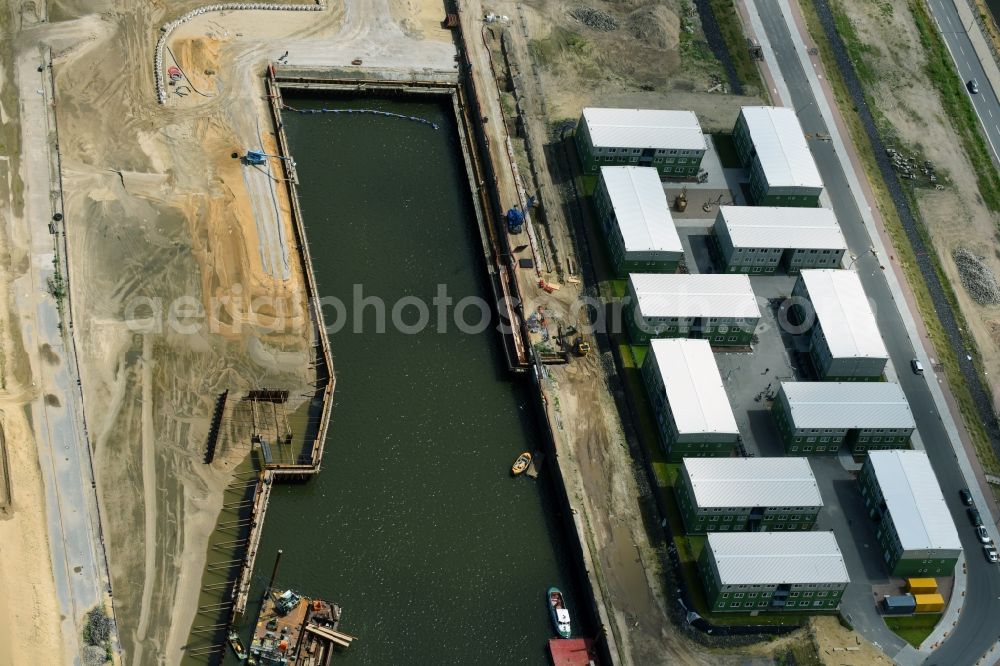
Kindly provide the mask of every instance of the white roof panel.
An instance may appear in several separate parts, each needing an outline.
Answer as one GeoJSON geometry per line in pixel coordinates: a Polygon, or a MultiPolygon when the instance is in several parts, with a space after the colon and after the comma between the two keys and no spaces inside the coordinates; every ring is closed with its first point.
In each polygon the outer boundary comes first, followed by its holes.
{"type": "Polygon", "coordinates": [[[705,340],[673,339],[652,339],[650,352],[654,355],[677,428],[680,434],[700,433],[739,434],[738,427],[709,342],[705,340]]]}
{"type": "Polygon", "coordinates": [[[699,508],[718,507],[810,507],[823,505],[821,494],[807,458],[801,457],[784,457],[756,458],[684,458],[683,463],[691,483],[696,504],[699,508]]]}
{"type": "Polygon", "coordinates": [[[761,316],[748,276],[741,274],[665,274],[631,273],[629,279],[637,299],[640,313],[645,317],[711,317],[757,319],[761,316]]]}
{"type": "Polygon", "coordinates": [[[692,111],[601,108],[583,108],[583,116],[588,128],[593,146],[601,147],[616,147],[654,149],[707,150],[707,143],[696,116],[692,111]]]}
{"type": "Polygon", "coordinates": [[[860,429],[879,428],[890,429],[903,428],[915,428],[914,418],[904,393],[898,384],[887,382],[782,382],[780,386],[788,401],[794,426],[800,428],[860,429]]]}
{"type": "Polygon", "coordinates": [[[708,534],[706,546],[713,553],[722,585],[759,585],[845,583],[851,582],[841,553],[833,532],[813,531],[809,532],[750,532],[730,533],[714,532],[708,534]]]}
{"type": "Polygon", "coordinates": [[[770,187],[808,187],[823,188],[823,183],[807,143],[800,123],[794,111],[784,107],[743,107],[742,112],[760,163],[770,187]]]}
{"type": "Polygon", "coordinates": [[[889,358],[882,338],[874,315],[857,273],[852,270],[828,269],[806,269],[801,271],[801,279],[804,283],[815,314],[834,358],[889,358]]]}
{"type": "Polygon", "coordinates": [[[682,253],[683,248],[673,220],[658,172],[654,168],[625,166],[611,167],[604,166],[600,170],[601,177],[605,184],[624,242],[625,250],[629,252],[648,252],[652,251],[682,253]]]}
{"type": "Polygon", "coordinates": [[[822,208],[767,207],[745,206],[720,206],[717,222],[725,225],[734,247],[759,248],[847,250],[847,245],[832,209],[822,208]]]}
{"type": "Polygon", "coordinates": [[[869,458],[886,504],[904,550],[961,550],[961,545],[957,531],[926,453],[912,450],[869,451],[869,458]]]}

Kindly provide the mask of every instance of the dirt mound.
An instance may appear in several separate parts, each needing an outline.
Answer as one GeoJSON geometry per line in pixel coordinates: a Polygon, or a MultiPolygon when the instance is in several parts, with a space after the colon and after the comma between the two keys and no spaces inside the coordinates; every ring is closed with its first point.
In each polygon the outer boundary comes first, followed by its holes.
{"type": "Polygon", "coordinates": [[[171,46],[173,55],[187,80],[179,85],[186,83],[207,94],[216,92],[215,71],[219,67],[220,41],[212,39],[197,37],[189,39],[176,39],[171,46]]]}
{"type": "Polygon", "coordinates": [[[678,16],[665,6],[654,5],[641,8],[631,13],[626,20],[626,26],[630,34],[638,40],[648,46],[661,49],[676,49],[679,43],[680,22],[678,16]]]}

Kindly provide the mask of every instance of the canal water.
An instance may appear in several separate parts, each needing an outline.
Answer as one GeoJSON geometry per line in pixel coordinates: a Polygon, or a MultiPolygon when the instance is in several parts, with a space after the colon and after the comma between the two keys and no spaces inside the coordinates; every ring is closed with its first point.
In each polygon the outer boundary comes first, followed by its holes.
{"type": "MultiPolygon", "coordinates": [[[[284,114],[284,124],[301,180],[299,190],[320,296],[340,298],[347,306],[348,324],[330,336],[337,383],[322,472],[306,485],[276,486],[269,509],[255,575],[253,599],[259,599],[279,547],[284,551],[277,584],[338,602],[345,609],[341,629],[360,638],[336,663],[355,664],[546,664],[546,640],[553,635],[545,599],[547,586],[561,586],[577,619],[576,632],[592,630],[552,491],[546,479],[510,478],[510,465],[519,452],[540,447],[527,385],[514,380],[504,366],[500,339],[492,329],[474,335],[459,331],[450,316],[446,331],[440,331],[433,305],[428,329],[411,335],[391,326],[391,306],[406,295],[431,303],[441,284],[456,302],[469,295],[489,300],[481,248],[450,100],[414,102],[408,100],[285,98],[295,108],[375,108],[431,120],[439,129],[422,123],[366,114],[284,114]],[[352,301],[355,288],[386,301],[386,332],[377,333],[373,305],[366,310],[362,331],[354,331],[352,301]]],[[[478,308],[468,307],[465,320],[474,323],[480,316],[478,308]]],[[[338,313],[327,307],[327,324],[334,324],[338,313]]],[[[417,319],[412,306],[403,317],[407,324],[417,319]]],[[[247,615],[254,618],[259,604],[252,604],[247,615]]]]}

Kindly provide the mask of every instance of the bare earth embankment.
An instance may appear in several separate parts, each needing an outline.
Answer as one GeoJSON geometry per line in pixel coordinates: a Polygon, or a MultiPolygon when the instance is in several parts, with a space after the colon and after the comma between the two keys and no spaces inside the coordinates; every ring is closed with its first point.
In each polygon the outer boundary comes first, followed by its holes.
{"type": "MultiPolygon", "coordinates": [[[[226,12],[205,14],[179,27],[167,45],[195,92],[159,107],[154,98],[152,56],[160,25],[204,3],[187,2],[158,5],[122,0],[99,7],[103,31],[85,36],[56,55],[55,70],[74,309],[86,408],[92,438],[122,645],[129,663],[177,662],[194,616],[206,548],[229,476],[226,466],[202,464],[209,419],[217,394],[227,389],[237,395],[253,387],[282,387],[296,397],[309,394],[311,341],[300,265],[295,260],[287,199],[267,178],[249,175],[231,153],[275,145],[267,127],[261,75],[267,63],[290,51],[290,65],[345,65],[359,55],[375,66],[453,68],[446,36],[414,43],[390,17],[390,2],[332,3],[324,12],[226,12]],[[191,312],[220,313],[214,329],[191,312]]],[[[394,3],[414,35],[429,29],[428,16],[409,5],[394,3]]],[[[59,4],[59,16],[67,26],[99,8],[67,1],[59,4]]]]}
{"type": "Polygon", "coordinates": [[[920,216],[980,353],[987,380],[996,402],[1000,387],[1000,302],[988,302],[976,287],[965,289],[955,256],[956,251],[964,249],[981,258],[982,265],[995,275],[1000,275],[1000,256],[996,251],[1000,214],[989,209],[979,192],[976,173],[952,121],[944,109],[936,88],[927,71],[927,55],[909,3],[867,2],[852,0],[839,0],[831,4],[857,37],[847,41],[856,45],[853,55],[861,63],[864,81],[884,120],[883,133],[897,136],[896,148],[923,161],[928,159],[941,176],[941,188],[921,187],[914,191],[920,216]]]}

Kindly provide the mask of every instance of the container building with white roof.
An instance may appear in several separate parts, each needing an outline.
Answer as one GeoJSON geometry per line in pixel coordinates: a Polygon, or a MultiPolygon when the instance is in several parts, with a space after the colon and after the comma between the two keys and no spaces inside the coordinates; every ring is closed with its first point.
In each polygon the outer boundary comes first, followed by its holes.
{"type": "Polygon", "coordinates": [[[836,454],[844,443],[853,454],[861,455],[870,450],[909,448],[911,435],[915,429],[915,421],[905,395],[898,384],[886,382],[782,382],[771,410],[783,439],[786,452],[790,454],[836,454]]]}
{"type": "Polygon", "coordinates": [[[740,274],[661,274],[631,273],[629,277],[625,319],[634,342],[642,342],[655,337],[693,337],[707,340],[714,346],[750,346],[761,313],[748,276],[740,274]]]}
{"type": "Polygon", "coordinates": [[[823,182],[796,114],[793,109],[782,107],[747,106],[742,108],[733,131],[733,140],[740,159],[750,172],[750,199],[755,205],[780,206],[817,207],[823,188],[823,182]]]}
{"type": "Polygon", "coordinates": [[[703,340],[671,339],[653,339],[642,366],[642,374],[657,422],[660,437],[669,459],[675,462],[686,456],[730,456],[739,437],[739,430],[709,342],[703,340]]]}
{"type": "Polygon", "coordinates": [[[827,208],[776,207],[769,206],[720,206],[714,226],[714,239],[727,273],[771,274],[779,270],[793,275],[803,269],[820,268],[839,268],[848,247],[833,211],[827,208]]]}
{"type": "Polygon", "coordinates": [[[584,108],[575,133],[575,140],[585,173],[596,174],[601,166],[624,165],[653,167],[664,178],[694,179],[698,176],[702,159],[708,147],[696,115],[692,111],[669,110],[600,108],[584,108]]]}
{"type": "Polygon", "coordinates": [[[698,562],[699,573],[705,588],[709,612],[738,612],[785,611],[804,613],[837,609],[850,579],[842,553],[833,532],[762,532],[712,533],[708,535],[698,562]]]}
{"type": "Polygon", "coordinates": [[[881,381],[889,357],[874,314],[856,271],[849,270],[824,269],[802,270],[792,294],[800,303],[792,307],[798,310],[797,321],[807,327],[810,340],[810,357],[818,378],[828,381],[881,381]]]}
{"type": "Polygon", "coordinates": [[[616,273],[622,278],[630,272],[663,273],[676,272],[683,250],[659,177],[655,169],[648,167],[601,167],[599,181],[594,197],[595,206],[616,273]]]}
{"type": "Polygon", "coordinates": [[[952,575],[962,548],[956,527],[926,453],[919,451],[892,450],[870,452],[859,476],[860,489],[870,516],[875,522],[875,534],[887,566],[893,576],[935,577],[952,575]]]}
{"type": "Polygon", "coordinates": [[[674,486],[679,508],[688,533],[744,531],[804,531],[812,529],[823,503],[817,482],[807,457],[731,457],[727,458],[684,458],[679,476],[674,486]]]}

